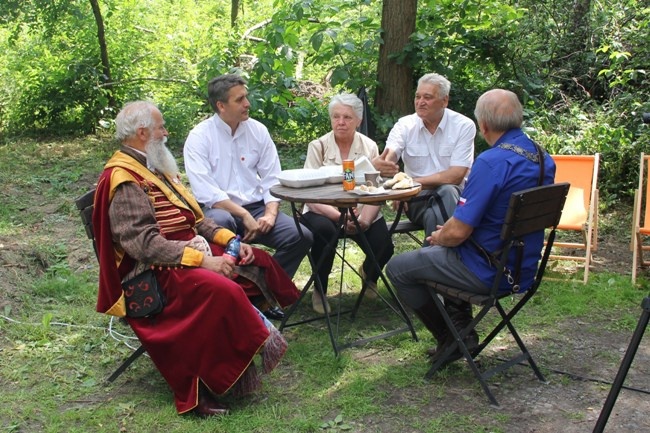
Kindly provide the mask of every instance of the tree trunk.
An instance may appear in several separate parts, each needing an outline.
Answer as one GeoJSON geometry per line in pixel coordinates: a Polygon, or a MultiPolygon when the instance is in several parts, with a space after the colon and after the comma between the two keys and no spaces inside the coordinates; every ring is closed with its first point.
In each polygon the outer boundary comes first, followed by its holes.
{"type": "Polygon", "coordinates": [[[554,64],[554,69],[565,75],[564,89],[575,95],[588,95],[592,98],[594,88],[598,89],[597,81],[593,79],[593,73],[590,69],[592,63],[589,59],[592,53],[591,40],[592,32],[590,16],[591,6],[591,0],[574,0],[571,7],[567,8],[566,19],[566,30],[558,43],[558,48],[554,64]]]}
{"type": "Polygon", "coordinates": [[[413,83],[412,68],[408,65],[398,63],[394,58],[402,53],[415,29],[417,6],[417,0],[384,0],[382,8],[382,21],[381,26],[383,30],[382,37],[383,41],[379,50],[378,73],[378,86],[375,97],[375,106],[379,114],[395,113],[401,116],[413,112],[413,83]]]}
{"type": "Polygon", "coordinates": [[[232,0],[231,3],[231,26],[233,29],[236,25],[236,22],[238,14],[239,7],[240,1],[238,0],[232,0]]]}
{"type": "Polygon", "coordinates": [[[97,0],[90,0],[97,27],[97,33],[101,59],[103,75],[108,98],[108,103],[109,107],[116,108],[116,102],[113,95],[112,86],[112,81],[109,58],[105,35],[105,31],[102,14],[97,0]]]}

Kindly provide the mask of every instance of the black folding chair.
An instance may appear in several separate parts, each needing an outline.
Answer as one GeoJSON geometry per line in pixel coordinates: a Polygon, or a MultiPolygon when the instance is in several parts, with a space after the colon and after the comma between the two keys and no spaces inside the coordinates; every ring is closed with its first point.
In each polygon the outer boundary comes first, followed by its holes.
{"type": "Polygon", "coordinates": [[[400,220],[396,219],[387,223],[388,230],[391,235],[400,234],[404,234],[408,236],[419,246],[423,244],[425,236],[423,236],[423,227],[420,226],[414,223],[409,220],[400,220]],[[422,236],[421,238],[418,236],[422,236]]]}
{"type": "MultiPolygon", "coordinates": [[[[92,221],[92,216],[94,204],[95,189],[92,189],[74,201],[78,210],[79,210],[81,219],[88,237],[92,242],[96,256],[98,257],[97,249],[92,221]]],[[[109,382],[113,382],[118,377],[137,359],[145,352],[144,347],[140,345],[111,375],[107,380],[109,382]]]]}
{"type": "MultiPolygon", "coordinates": [[[[444,319],[455,340],[452,344],[448,345],[441,356],[437,358],[424,378],[430,379],[456,350],[460,349],[491,403],[498,406],[498,402],[488,387],[487,379],[515,365],[526,361],[540,381],[546,381],[512,323],[512,319],[535,294],[542,280],[555,237],[556,228],[559,223],[566,196],[569,189],[569,182],[536,187],[513,193],[501,232],[503,248],[495,258],[498,262],[496,275],[489,295],[480,295],[431,281],[422,281],[428,286],[437,308],[444,319]],[[506,265],[510,251],[524,248],[523,238],[530,233],[542,231],[550,228],[532,287],[522,295],[521,299],[507,312],[500,300],[513,295],[509,292],[499,291],[500,282],[506,271],[506,265]],[[482,373],[474,360],[506,326],[519,348],[519,354],[482,373]],[[460,300],[480,307],[480,311],[464,329],[457,330],[438,295],[450,300],[460,300]],[[478,325],[492,307],[496,308],[501,318],[499,322],[471,354],[462,340],[478,325]]],[[[517,275],[518,269],[510,269],[511,275],[517,275]]]]}

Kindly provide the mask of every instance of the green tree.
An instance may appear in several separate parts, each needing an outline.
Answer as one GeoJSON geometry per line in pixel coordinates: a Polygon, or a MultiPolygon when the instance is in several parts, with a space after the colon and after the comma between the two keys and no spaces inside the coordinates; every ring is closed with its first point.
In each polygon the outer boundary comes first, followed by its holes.
{"type": "Polygon", "coordinates": [[[400,116],[413,112],[412,96],[414,84],[413,71],[413,62],[405,57],[406,47],[415,30],[417,10],[417,0],[384,0],[382,9],[381,38],[382,42],[379,49],[379,60],[377,70],[377,85],[375,104],[379,114],[392,114],[400,116]]]}
{"type": "Polygon", "coordinates": [[[253,116],[267,124],[277,140],[299,146],[328,129],[325,103],[333,92],[369,89],[380,137],[388,131],[398,115],[410,111],[415,79],[431,70],[446,75],[452,83],[450,107],[471,116],[477,96],[488,88],[503,87],[516,91],[524,103],[529,132],[553,153],[602,153],[601,194],[604,204],[629,196],[634,183],[637,154],[650,146],[647,127],[641,124],[639,112],[650,111],[650,84],[646,70],[650,63],[649,32],[650,10],[646,0],[613,0],[607,4],[590,0],[424,0],[407,2],[359,0],[256,0],[254,4],[240,0],[233,10],[234,0],[30,0],[5,0],[0,3],[0,133],[50,135],[85,134],[110,125],[118,106],[132,99],[153,99],[164,110],[173,142],[182,142],[189,129],[210,111],[206,101],[206,83],[212,76],[235,70],[248,77],[253,116]]]}
{"type": "Polygon", "coordinates": [[[107,88],[108,106],[114,108],[116,107],[116,102],[110,89],[112,82],[110,63],[108,51],[105,34],[105,30],[103,18],[99,4],[97,0],[90,0],[90,1],[97,28],[97,36],[104,79],[107,84],[107,88]]]}
{"type": "Polygon", "coordinates": [[[96,41],[88,25],[90,14],[89,3],[81,0],[69,1],[52,1],[36,0],[32,2],[13,2],[3,3],[0,10],[5,17],[4,26],[5,30],[3,44],[6,79],[4,92],[7,97],[5,120],[7,127],[22,133],[29,131],[48,134],[55,131],[60,134],[83,133],[93,132],[96,123],[97,113],[101,113],[108,104],[105,92],[96,85],[103,81],[103,72],[99,66],[96,41]]]}

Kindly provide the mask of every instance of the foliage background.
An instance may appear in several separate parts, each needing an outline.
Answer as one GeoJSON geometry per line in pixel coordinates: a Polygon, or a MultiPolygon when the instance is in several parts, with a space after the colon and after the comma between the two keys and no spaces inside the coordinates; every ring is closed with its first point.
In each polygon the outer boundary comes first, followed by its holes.
{"type": "MultiPolygon", "coordinates": [[[[98,265],[73,201],[96,183],[97,173],[114,150],[114,144],[102,137],[84,137],[79,139],[47,140],[21,139],[13,146],[0,146],[0,326],[0,432],[85,433],[89,432],[270,433],[486,433],[582,433],[592,430],[642,310],[641,303],[650,286],[647,269],[634,286],[630,278],[629,228],[632,217],[628,207],[601,216],[599,232],[603,236],[587,286],[572,262],[556,262],[548,268],[542,288],[515,319],[517,328],[549,382],[537,381],[529,368],[521,365],[488,380],[501,406],[493,408],[466,364],[458,362],[429,381],[422,379],[430,364],[423,352],[435,342],[420,322],[413,317],[420,342],[403,333],[360,347],[345,349],[335,358],[324,321],[317,320],[283,330],[290,347],[278,368],[265,378],[262,390],[241,400],[228,395],[224,400],[233,409],[229,417],[203,420],[176,414],[172,392],[149,358],[141,357],[112,384],[105,380],[133,351],[138,342],[123,324],[95,311],[98,265]]],[[[619,396],[606,432],[649,432],[650,347],[644,339],[626,381],[629,387],[619,396]]],[[[379,300],[363,300],[355,321],[341,315],[339,341],[374,335],[400,327],[403,323],[379,300]]],[[[342,267],[336,259],[329,288],[338,288],[341,269],[344,273],[343,294],[330,299],[331,306],[340,300],[351,310],[358,294],[360,281],[355,273],[365,256],[355,243],[347,243],[346,258],[353,267],[342,267]]],[[[512,354],[516,343],[502,333],[481,357],[481,367],[494,366],[497,360],[512,354]]],[[[407,236],[395,236],[396,251],[412,250],[414,244],[407,236]]],[[[307,296],[294,318],[314,318],[307,296]]],[[[479,330],[482,336],[497,322],[498,314],[488,314],[479,330]]],[[[301,286],[309,279],[310,267],[306,259],[296,275],[301,286]]],[[[380,283],[380,293],[387,298],[386,288],[380,283]]],[[[516,298],[503,300],[510,307],[516,298]]]]}
{"type": "MultiPolygon", "coordinates": [[[[430,383],[420,380],[426,367],[421,344],[402,336],[333,358],[325,330],[309,326],[288,333],[292,350],[270,378],[258,400],[235,401],[231,418],[203,421],[176,416],[169,390],[150,362],[142,358],[115,384],[106,388],[102,381],[131,351],[105,333],[107,318],[92,311],[96,290],[97,268],[92,249],[84,234],[72,201],[91,185],[115,146],[107,139],[116,108],[131,99],[148,98],[161,105],[177,151],[191,127],[210,112],[204,99],[207,79],[237,69],[249,77],[254,116],[269,125],[288,169],[297,166],[306,142],[328,128],[324,108],[330,93],[367,86],[372,97],[376,88],[377,51],[381,40],[381,2],[366,0],[242,0],[236,27],[231,28],[229,0],[99,0],[105,24],[114,85],[106,87],[90,0],[3,0],[0,4],[0,242],[0,402],[0,423],[5,431],[102,431],[333,432],[350,423],[356,431],[446,432],[539,430],[544,431],[588,431],[605,396],[607,386],[550,374],[551,384],[531,384],[529,375],[519,371],[497,385],[506,400],[498,412],[485,408],[481,390],[461,366],[430,383]]],[[[410,44],[396,61],[412,64],[414,77],[433,70],[447,75],[453,83],[451,107],[470,116],[478,94],[497,85],[515,90],[525,104],[528,132],[554,153],[602,153],[601,197],[607,206],[628,198],[635,181],[638,153],[648,149],[650,137],[638,114],[650,110],[647,68],[650,63],[647,0],[578,1],[553,0],[419,0],[417,27],[410,44]]],[[[600,378],[613,378],[649,285],[646,277],[640,289],[630,285],[627,262],[611,273],[596,274],[588,285],[548,282],[520,325],[544,368],[600,378]]],[[[609,422],[630,422],[629,432],[647,428],[647,398],[623,393],[616,408],[622,414],[609,422]]],[[[608,227],[618,231],[601,244],[600,253],[628,234],[630,213],[622,210],[608,227]]],[[[395,119],[395,114],[372,112],[380,144],[395,119]]],[[[641,361],[634,383],[646,389],[648,375],[641,361]]],[[[648,360],[644,349],[637,360],[648,360]]]]}
{"type": "MultiPolygon", "coordinates": [[[[160,105],[172,133],[171,144],[181,146],[190,127],[211,113],[206,102],[206,83],[213,76],[235,70],[248,77],[253,116],[266,124],[281,147],[304,149],[306,143],[328,129],[325,105],[330,94],[340,91],[355,92],[364,85],[372,98],[376,90],[378,48],[381,42],[381,2],[366,0],[241,0],[235,25],[230,24],[231,0],[127,0],[99,1],[106,31],[112,81],[109,86],[100,61],[97,28],[89,0],[7,0],[0,4],[0,142],[10,145],[17,136],[64,136],[93,134],[112,127],[111,121],[122,103],[135,99],[150,99],[160,105]]],[[[415,79],[428,71],[443,73],[453,82],[450,107],[471,117],[476,98],[488,88],[503,87],[516,91],[525,105],[528,133],[554,153],[602,153],[600,194],[605,207],[630,196],[635,185],[638,154],[649,147],[650,138],[639,114],[650,109],[650,82],[646,69],[650,63],[649,33],[650,5],[641,0],[578,0],[570,3],[563,0],[419,0],[416,28],[409,45],[395,60],[412,66],[415,79]]],[[[371,115],[380,147],[396,117],[395,112],[379,113],[373,109],[371,115]]],[[[477,152],[486,145],[478,141],[477,152]]]]}

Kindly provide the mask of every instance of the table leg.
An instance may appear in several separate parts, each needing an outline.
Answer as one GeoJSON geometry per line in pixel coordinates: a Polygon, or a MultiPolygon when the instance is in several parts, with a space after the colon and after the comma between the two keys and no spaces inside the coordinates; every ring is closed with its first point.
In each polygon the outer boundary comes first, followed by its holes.
{"type": "MultiPolygon", "coordinates": [[[[281,333],[285,327],[293,326],[321,319],[322,317],[313,318],[296,322],[288,323],[289,318],[291,317],[301,303],[312,284],[314,285],[314,289],[321,298],[324,306],[326,302],[326,297],[321,283],[318,277],[318,270],[324,260],[323,256],[316,264],[310,251],[308,251],[307,256],[312,270],[310,278],[304,286],[298,299],[289,309],[286,313],[279,327],[281,333]]],[[[324,317],[332,345],[336,356],[339,354],[339,347],[337,343],[337,338],[334,334],[330,318],[330,313],[326,313],[324,317]]],[[[297,208],[295,202],[291,202],[293,216],[300,236],[304,239],[304,235],[300,221],[300,212],[297,208]]],[[[335,238],[328,243],[327,248],[336,248],[336,244],[339,240],[335,238]]],[[[342,215],[340,221],[344,220],[344,215],[342,215]]]]}
{"type": "MultiPolygon", "coordinates": [[[[398,311],[389,303],[384,301],[393,311],[401,316],[409,329],[415,341],[419,341],[411,321],[406,311],[393,290],[383,271],[379,265],[367,239],[352,208],[340,208],[342,214],[347,212],[357,228],[358,236],[362,244],[364,249],[370,257],[381,279],[386,287],[398,310],[398,311]]],[[[362,289],[358,297],[351,316],[354,319],[362,301],[367,286],[362,284],[362,289]]]]}
{"type": "MultiPolygon", "coordinates": [[[[414,340],[419,341],[409,317],[378,264],[375,257],[354,213],[352,208],[339,208],[340,214],[338,225],[343,231],[343,247],[341,276],[339,283],[339,293],[342,294],[343,274],[343,267],[347,262],[345,256],[345,250],[347,239],[345,231],[345,225],[349,214],[356,227],[364,250],[368,253],[397,308],[391,303],[382,298],[381,299],[392,311],[400,316],[406,324],[408,328],[402,328],[375,336],[361,339],[350,343],[338,344],[338,333],[341,315],[345,313],[341,311],[341,296],[338,300],[339,304],[336,313],[336,324],[333,324],[331,318],[332,312],[323,316],[308,319],[290,323],[288,321],[304,298],[309,288],[313,285],[316,292],[322,299],[325,305],[326,296],[318,276],[318,270],[322,264],[324,256],[317,262],[314,261],[311,251],[307,254],[312,271],[310,278],[304,286],[298,300],[290,307],[282,321],[279,329],[281,332],[284,328],[323,319],[324,317],[335,355],[338,356],[341,350],[347,347],[362,345],[374,340],[398,334],[409,330],[414,340]]],[[[295,202],[291,202],[292,211],[300,236],[304,237],[300,220],[300,214],[295,202]]],[[[354,308],[351,313],[351,319],[354,320],[367,287],[362,286],[362,290],[356,300],[354,308]]],[[[339,238],[335,237],[327,242],[326,250],[336,251],[339,238]]]]}

